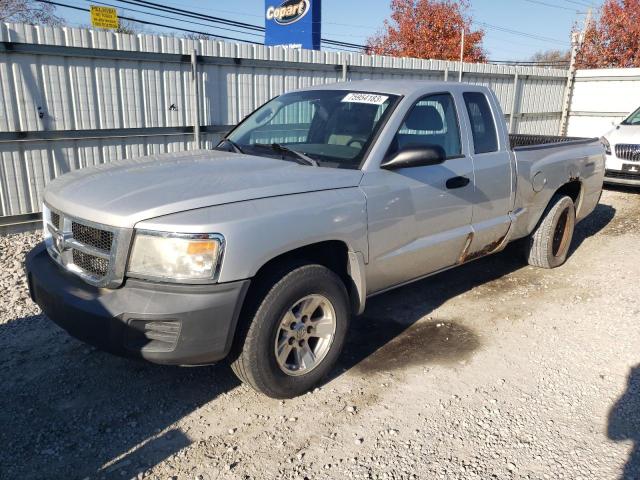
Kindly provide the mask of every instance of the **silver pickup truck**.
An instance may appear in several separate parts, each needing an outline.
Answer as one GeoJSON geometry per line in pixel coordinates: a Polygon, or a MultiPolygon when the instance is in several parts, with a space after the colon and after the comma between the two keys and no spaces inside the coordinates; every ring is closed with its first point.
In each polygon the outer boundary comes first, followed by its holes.
{"type": "Polygon", "coordinates": [[[74,336],[112,353],[142,357],[156,363],[190,365],[209,364],[227,358],[238,377],[266,395],[282,398],[301,394],[316,385],[333,367],[340,354],[351,316],[363,312],[368,297],[502,250],[508,243],[521,238],[529,264],[545,268],[557,267],[565,262],[576,222],[588,215],[600,200],[604,171],[604,149],[598,140],[508,135],[501,108],[490,89],[466,84],[405,81],[362,81],[314,87],[284,94],[263,105],[233,129],[214,150],[203,150],[118,161],[66,174],[49,185],[43,199],[44,242],[29,253],[26,264],[31,295],[47,316],[74,336]]]}

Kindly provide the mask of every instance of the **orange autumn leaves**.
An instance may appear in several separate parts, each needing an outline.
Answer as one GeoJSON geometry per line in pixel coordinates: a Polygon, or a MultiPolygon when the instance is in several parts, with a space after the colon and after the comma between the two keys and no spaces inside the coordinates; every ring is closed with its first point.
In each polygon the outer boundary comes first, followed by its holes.
{"type": "Polygon", "coordinates": [[[464,60],[468,62],[486,62],[486,53],[482,46],[484,31],[472,29],[470,16],[467,15],[468,3],[464,0],[391,0],[391,20],[385,20],[383,31],[367,40],[367,51],[374,54],[431,59],[456,60],[460,57],[461,30],[465,30],[464,60]]]}
{"type": "Polygon", "coordinates": [[[640,0],[606,0],[600,11],[599,18],[587,29],[583,45],[578,53],[576,61],[578,68],[618,68],[640,67],[640,0]]]}

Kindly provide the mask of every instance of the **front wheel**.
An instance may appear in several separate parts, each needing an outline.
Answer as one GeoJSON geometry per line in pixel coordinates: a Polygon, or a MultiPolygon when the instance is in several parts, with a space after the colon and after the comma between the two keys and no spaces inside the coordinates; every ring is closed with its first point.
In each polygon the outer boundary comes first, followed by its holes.
{"type": "Polygon", "coordinates": [[[240,379],[265,395],[275,398],[290,398],[304,393],[312,388],[326,376],[335,364],[343,348],[349,321],[349,303],[346,289],[343,282],[334,272],[320,265],[304,265],[292,269],[278,279],[266,280],[271,287],[267,289],[266,293],[246,325],[238,354],[231,364],[233,370],[240,379]]]}
{"type": "Polygon", "coordinates": [[[546,268],[555,268],[565,263],[571,243],[575,226],[575,205],[570,197],[561,195],[555,195],[546,210],[540,223],[527,240],[526,247],[527,260],[530,265],[546,268]]]}

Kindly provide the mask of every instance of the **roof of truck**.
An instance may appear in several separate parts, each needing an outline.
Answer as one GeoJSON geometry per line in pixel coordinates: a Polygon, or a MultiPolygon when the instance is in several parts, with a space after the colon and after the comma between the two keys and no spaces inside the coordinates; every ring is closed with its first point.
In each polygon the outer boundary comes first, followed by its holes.
{"type": "Polygon", "coordinates": [[[401,79],[397,80],[361,80],[326,84],[311,86],[299,90],[341,90],[364,91],[402,95],[409,95],[417,90],[422,91],[426,89],[431,90],[439,90],[452,91],[461,88],[467,90],[471,88],[478,88],[478,86],[465,83],[422,80],[408,80],[401,79]]]}

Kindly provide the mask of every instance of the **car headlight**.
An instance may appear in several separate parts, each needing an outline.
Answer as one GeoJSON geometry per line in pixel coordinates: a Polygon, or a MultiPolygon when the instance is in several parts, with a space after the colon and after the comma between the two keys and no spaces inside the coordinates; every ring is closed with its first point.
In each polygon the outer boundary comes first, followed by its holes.
{"type": "Polygon", "coordinates": [[[128,275],[139,278],[176,282],[208,283],[216,281],[224,247],[224,236],[217,234],[185,234],[138,230],[135,235],[132,251],[129,262],[128,275]]]}
{"type": "Polygon", "coordinates": [[[611,155],[611,147],[609,142],[605,137],[601,137],[600,140],[605,149],[605,153],[608,155],[611,155]]]}

